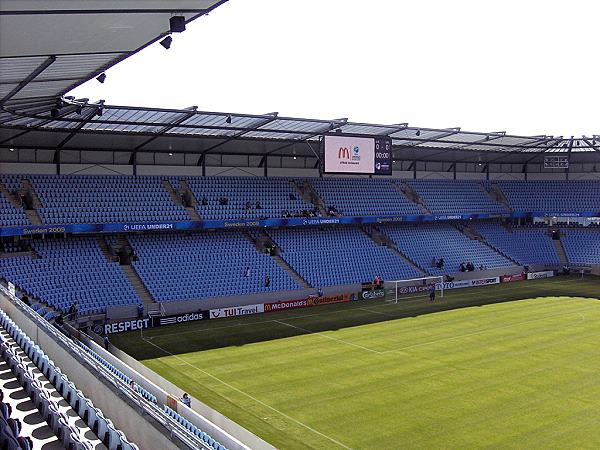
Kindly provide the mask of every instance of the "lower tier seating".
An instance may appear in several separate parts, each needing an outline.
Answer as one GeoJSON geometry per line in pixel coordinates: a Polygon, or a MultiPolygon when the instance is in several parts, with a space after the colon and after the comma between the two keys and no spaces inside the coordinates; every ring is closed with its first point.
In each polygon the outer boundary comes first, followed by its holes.
{"type": "Polygon", "coordinates": [[[32,246],[39,255],[39,259],[26,256],[7,258],[0,258],[0,276],[12,281],[31,296],[42,299],[55,308],[65,312],[74,303],[78,303],[79,312],[88,314],[104,312],[107,305],[134,305],[142,302],[118,265],[108,261],[101,251],[95,238],[91,237],[76,237],[63,239],[32,240],[32,246]]]}
{"type": "Polygon", "coordinates": [[[282,268],[267,254],[258,252],[251,242],[240,232],[209,232],[186,235],[132,235],[128,239],[139,260],[132,262],[138,274],[155,299],[161,301],[183,300],[230,296],[264,292],[296,290],[300,288],[286,271],[282,268]],[[249,275],[245,276],[246,267],[250,269],[249,275]]]}
{"type": "Polygon", "coordinates": [[[568,259],[570,263],[579,264],[600,264],[600,231],[596,227],[591,229],[568,229],[562,231],[561,240],[568,259]]]}
{"type": "Polygon", "coordinates": [[[372,281],[377,275],[386,280],[391,280],[421,277],[421,274],[389,249],[385,247],[376,245],[360,228],[329,228],[306,228],[295,230],[285,229],[269,231],[270,235],[282,251],[281,256],[305,279],[314,287],[339,285],[372,281]]]}
{"type": "Polygon", "coordinates": [[[546,228],[515,228],[510,231],[496,222],[481,222],[474,225],[478,233],[484,237],[488,243],[494,247],[523,265],[536,264],[559,265],[560,261],[555,248],[554,244],[549,236],[546,228]]]}
{"type": "Polygon", "coordinates": [[[468,237],[451,225],[440,223],[438,224],[422,224],[405,226],[399,225],[387,225],[380,228],[395,242],[398,249],[421,267],[425,269],[433,275],[442,275],[459,271],[461,263],[466,263],[470,262],[477,268],[484,266],[488,268],[505,267],[513,265],[513,263],[484,244],[468,237]],[[445,263],[443,268],[432,267],[433,258],[438,259],[444,258],[445,263]]]}

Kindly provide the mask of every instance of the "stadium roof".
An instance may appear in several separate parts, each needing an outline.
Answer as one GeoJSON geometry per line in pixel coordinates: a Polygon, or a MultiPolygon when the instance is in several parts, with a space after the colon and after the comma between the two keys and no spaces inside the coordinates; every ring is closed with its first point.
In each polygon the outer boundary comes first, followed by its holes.
{"type": "Polygon", "coordinates": [[[105,105],[103,101],[92,103],[87,100],[64,96],[73,88],[98,75],[108,68],[168,34],[170,17],[174,14],[183,15],[188,22],[219,6],[226,0],[174,0],[167,2],[156,0],[0,0],[0,148],[142,152],[172,152],[196,154],[219,154],[269,156],[318,156],[316,143],[324,133],[336,132],[367,136],[387,136],[392,139],[395,155],[398,159],[463,161],[475,158],[484,162],[526,162],[548,153],[577,154],[581,160],[597,159],[600,153],[600,135],[579,138],[558,136],[516,136],[501,132],[468,132],[457,128],[439,129],[416,127],[403,123],[388,125],[350,122],[347,118],[326,120],[280,117],[277,113],[249,114],[199,111],[197,107],[182,109],[167,109],[105,105]]]}
{"type": "Polygon", "coordinates": [[[199,111],[195,106],[185,109],[166,109],[107,105],[68,98],[64,98],[60,105],[31,102],[13,105],[12,110],[0,112],[0,146],[5,147],[76,149],[80,150],[161,151],[203,154],[216,153],[259,155],[285,155],[314,156],[317,150],[315,144],[323,134],[336,132],[366,136],[387,136],[391,138],[396,152],[412,150],[412,157],[429,159],[432,154],[456,152],[487,155],[486,161],[493,159],[493,155],[508,155],[532,156],[551,153],[590,153],[596,156],[600,153],[600,136],[574,138],[558,136],[516,136],[500,132],[467,132],[458,128],[440,129],[413,127],[405,123],[391,125],[356,123],[343,119],[324,120],[281,117],[276,113],[255,115],[249,114],[199,111]]]}
{"type": "Polygon", "coordinates": [[[29,99],[56,99],[82,83],[98,75],[108,68],[168,34],[170,17],[174,14],[184,16],[187,23],[221,4],[226,0],[114,0],[0,0],[0,106],[7,106],[29,99]]]}

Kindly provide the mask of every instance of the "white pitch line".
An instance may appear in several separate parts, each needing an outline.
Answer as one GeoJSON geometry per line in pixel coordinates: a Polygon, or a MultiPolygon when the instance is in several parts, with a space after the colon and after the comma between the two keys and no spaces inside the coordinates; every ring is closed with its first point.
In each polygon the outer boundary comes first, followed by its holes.
{"type": "Polygon", "coordinates": [[[321,332],[317,332],[301,327],[290,324],[279,320],[275,320],[276,323],[306,332],[312,334],[335,341],[340,343],[358,348],[372,353],[381,354],[382,352],[366,347],[347,341],[330,336],[326,335],[321,332]]]}
{"type": "Polygon", "coordinates": [[[352,448],[325,434],[313,428],[277,409],[267,404],[260,400],[228,383],[214,375],[190,363],[184,359],[168,351],[148,340],[141,338],[155,347],[196,370],[217,381],[227,387],[243,395],[261,405],[269,409],[316,434],[317,434],[342,447],[348,450],[353,450],[352,448]]]}

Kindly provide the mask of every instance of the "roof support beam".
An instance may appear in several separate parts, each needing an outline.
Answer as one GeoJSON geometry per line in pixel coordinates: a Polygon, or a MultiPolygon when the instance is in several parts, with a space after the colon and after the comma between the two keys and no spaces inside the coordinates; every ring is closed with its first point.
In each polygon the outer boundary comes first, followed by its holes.
{"type": "Polygon", "coordinates": [[[6,102],[16,95],[20,91],[47,68],[56,61],[56,56],[49,56],[46,60],[35,69],[4,97],[0,101],[0,107],[4,106],[6,102]]]}
{"type": "Polygon", "coordinates": [[[70,134],[57,145],[57,149],[62,149],[69,141],[77,135],[79,130],[85,126],[90,120],[96,116],[99,110],[95,108],[91,108],[90,112],[86,115],[82,122],[77,125],[70,134]]]}
{"type": "Polygon", "coordinates": [[[156,132],[156,134],[143,142],[137,146],[132,150],[138,151],[148,144],[152,142],[163,135],[170,130],[176,127],[195,115],[198,106],[193,106],[188,108],[189,112],[183,116],[178,118],[172,122],[166,125],[162,128],[156,132]]]}
{"type": "Polygon", "coordinates": [[[266,119],[256,126],[249,129],[246,129],[226,138],[225,140],[206,149],[201,154],[206,154],[217,148],[222,146],[236,139],[241,137],[245,134],[252,131],[256,131],[263,126],[276,120],[278,116],[277,112],[272,113],[270,118],[266,119]]]}

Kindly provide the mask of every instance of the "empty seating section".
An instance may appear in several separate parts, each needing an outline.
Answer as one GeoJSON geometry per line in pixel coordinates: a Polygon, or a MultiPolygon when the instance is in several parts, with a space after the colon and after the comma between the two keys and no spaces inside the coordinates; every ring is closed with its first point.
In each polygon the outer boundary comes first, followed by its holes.
{"type": "Polygon", "coordinates": [[[406,263],[388,248],[376,245],[362,230],[355,228],[328,228],[323,229],[313,228],[294,230],[285,229],[269,231],[269,234],[282,250],[281,256],[305,279],[314,287],[330,286],[366,282],[373,280],[375,276],[380,276],[386,280],[420,277],[420,273],[406,263]]]}
{"type": "Polygon", "coordinates": [[[284,211],[294,214],[314,208],[314,206],[302,200],[290,182],[288,178],[230,177],[186,177],[187,181],[197,200],[196,209],[202,219],[208,220],[221,219],[244,219],[279,218],[284,216],[284,211]],[[219,204],[220,198],[227,198],[227,205],[219,204]],[[202,199],[206,199],[208,204],[203,205],[202,199]],[[257,201],[261,208],[257,209],[257,201]]]}
{"type": "Polygon", "coordinates": [[[210,232],[190,235],[132,235],[128,239],[139,259],[132,263],[143,282],[157,301],[171,301],[220,297],[265,292],[294,290],[300,288],[285,270],[278,265],[269,255],[258,252],[251,242],[247,240],[241,232],[210,232]],[[245,267],[250,267],[250,277],[244,277],[245,267]],[[265,277],[270,276],[270,285],[265,287],[265,277]]]}
{"type": "Polygon", "coordinates": [[[422,198],[430,211],[435,214],[454,214],[477,213],[500,214],[506,213],[506,210],[498,203],[491,199],[485,191],[482,183],[477,181],[463,180],[413,180],[407,182],[422,198]]]}
{"type": "Polygon", "coordinates": [[[0,183],[3,183],[6,188],[12,193],[18,193],[21,187],[21,180],[22,176],[20,175],[0,174],[0,183]]]}
{"type": "Polygon", "coordinates": [[[0,194],[0,227],[21,226],[26,226],[31,224],[26,215],[23,209],[17,208],[10,203],[4,196],[0,194]]]}
{"type": "Polygon", "coordinates": [[[600,229],[570,229],[562,230],[561,235],[561,240],[569,262],[575,264],[600,264],[600,229]]]}
{"type": "Polygon", "coordinates": [[[107,305],[123,305],[136,304],[141,302],[133,287],[129,283],[118,264],[109,262],[102,253],[95,238],[85,237],[76,237],[65,239],[32,240],[32,246],[40,256],[39,259],[23,256],[8,258],[0,258],[0,276],[12,281],[28,293],[45,301],[55,308],[66,311],[72,303],[77,302],[79,311],[83,313],[100,313],[105,311],[107,305]]]}
{"type": "Polygon", "coordinates": [[[179,414],[168,406],[164,405],[163,409],[166,415],[178,423],[187,430],[187,431],[195,436],[211,448],[215,450],[226,450],[226,447],[225,447],[206,433],[179,414]]]}
{"type": "Polygon", "coordinates": [[[342,215],[358,216],[371,215],[408,215],[423,214],[418,206],[407,199],[402,192],[395,188],[390,180],[356,178],[350,179],[334,178],[306,179],[315,189],[324,202],[326,207],[335,206],[342,215]]]}
{"type": "MultiPolygon", "coordinates": [[[[26,226],[31,224],[22,208],[16,208],[12,203],[0,193],[0,227],[19,226],[26,226]]],[[[20,187],[20,176],[16,175],[8,175],[4,174],[0,176],[0,181],[7,189],[12,194],[18,194],[20,187]]]]}
{"type": "Polygon", "coordinates": [[[32,175],[27,178],[32,182],[43,206],[37,210],[45,224],[96,223],[117,223],[137,221],[141,222],[180,221],[189,220],[189,216],[183,207],[174,203],[163,186],[161,177],[147,176],[84,176],[76,175],[64,176],[32,175]]]}
{"type": "Polygon", "coordinates": [[[406,226],[396,225],[387,225],[380,227],[395,243],[398,249],[404,254],[408,256],[421,267],[425,269],[433,275],[440,275],[457,272],[461,263],[472,262],[477,269],[482,265],[490,268],[511,266],[513,263],[479,241],[471,239],[449,224],[438,223],[436,224],[423,224],[406,226]],[[445,264],[443,268],[432,267],[432,258],[444,258],[445,264]]]}
{"type": "Polygon", "coordinates": [[[474,224],[474,227],[480,235],[484,237],[487,242],[494,247],[523,265],[536,264],[559,265],[560,261],[555,248],[553,241],[548,235],[547,228],[514,228],[510,231],[497,222],[481,222],[474,224]]]}
{"type": "Polygon", "coordinates": [[[502,190],[513,211],[532,212],[564,213],[577,212],[592,212],[596,213],[600,211],[600,182],[588,180],[574,181],[500,181],[496,182],[502,190]]]}
{"type": "Polygon", "coordinates": [[[2,356],[24,390],[56,436],[60,438],[65,449],[88,450],[92,448],[114,450],[138,450],[137,446],[127,440],[121,431],[116,429],[112,422],[101,413],[92,403],[54,363],[35,342],[31,339],[0,309],[0,323],[5,331],[5,337],[15,340],[12,344],[5,340],[1,345],[2,356]],[[32,366],[38,369],[32,371],[32,366]]]}

